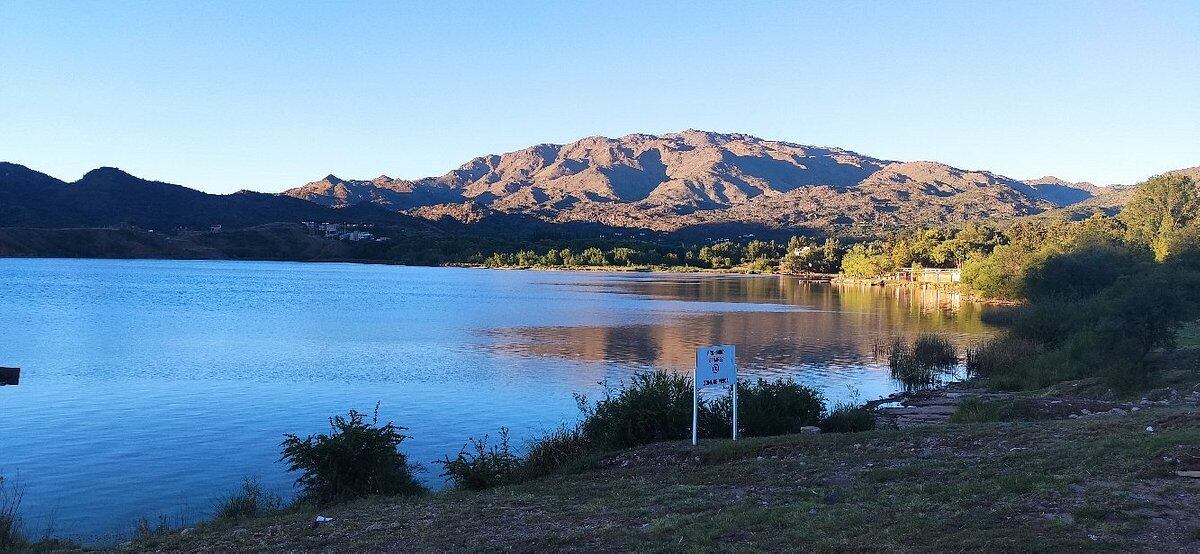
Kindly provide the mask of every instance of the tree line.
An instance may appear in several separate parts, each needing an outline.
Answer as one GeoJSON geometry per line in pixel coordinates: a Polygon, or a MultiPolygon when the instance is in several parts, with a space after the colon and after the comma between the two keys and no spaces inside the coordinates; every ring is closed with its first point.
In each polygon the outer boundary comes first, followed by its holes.
{"type": "Polygon", "coordinates": [[[717,270],[756,273],[804,274],[840,274],[849,278],[878,279],[905,268],[960,268],[963,291],[985,298],[1020,299],[1028,296],[1026,275],[1044,266],[1048,260],[1068,253],[1100,247],[1120,249],[1130,254],[1161,261],[1200,246],[1200,203],[1194,182],[1188,176],[1172,174],[1154,177],[1139,185],[1120,214],[1113,217],[1100,212],[1079,221],[1055,216],[1027,217],[1008,222],[971,223],[961,226],[902,230],[880,233],[868,239],[846,235],[811,236],[797,235],[786,241],[751,239],[696,243],[671,242],[667,239],[643,240],[627,237],[506,237],[397,235],[387,242],[363,246],[362,257],[419,265],[469,264],[490,267],[529,268],[618,267],[675,270],[717,270]]]}

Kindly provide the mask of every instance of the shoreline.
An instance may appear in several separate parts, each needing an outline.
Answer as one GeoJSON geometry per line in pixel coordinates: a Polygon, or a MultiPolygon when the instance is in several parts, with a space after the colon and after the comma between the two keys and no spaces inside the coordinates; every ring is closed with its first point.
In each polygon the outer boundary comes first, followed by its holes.
{"type": "Polygon", "coordinates": [[[804,274],[746,271],[678,266],[571,266],[567,267],[517,266],[490,267],[480,264],[454,262],[436,265],[415,265],[386,260],[329,258],[323,259],[251,258],[180,257],[169,258],[157,257],[72,257],[50,256],[0,256],[0,260],[120,260],[177,261],[261,262],[313,264],[339,264],[378,265],[424,268],[448,268],[511,271],[576,272],[625,274],[636,273],[681,275],[692,274],[758,277],[778,277],[795,278],[805,283],[820,284],[854,287],[871,287],[934,290],[956,295],[969,302],[994,306],[1022,306],[1022,301],[982,297],[934,283],[905,282],[886,279],[869,279],[846,277],[841,274],[808,273],[804,274]]]}
{"type": "Polygon", "coordinates": [[[623,549],[652,540],[684,549],[703,549],[705,545],[774,550],[787,548],[970,550],[1006,546],[1020,552],[1037,545],[1056,545],[1064,549],[1158,550],[1167,546],[1200,545],[1199,519],[1191,509],[1200,499],[1200,465],[1186,455],[1156,456],[1166,443],[1200,455],[1200,386],[1146,392],[1141,398],[1103,400],[1071,393],[1027,395],[986,391],[967,380],[923,392],[903,393],[875,401],[879,428],[857,433],[809,433],[703,441],[696,447],[685,441],[658,442],[609,453],[587,468],[478,492],[451,490],[415,497],[372,497],[332,507],[300,506],[243,520],[218,520],[146,536],[116,546],[121,550],[378,550],[551,549],[568,545],[595,550],[623,549]],[[1015,419],[952,421],[959,404],[969,400],[1035,406],[1015,419]],[[786,519],[788,526],[745,525],[746,518],[759,522],[786,519]],[[913,406],[877,407],[888,399],[913,406]],[[1175,491],[1166,497],[1154,491],[1175,491]]]}

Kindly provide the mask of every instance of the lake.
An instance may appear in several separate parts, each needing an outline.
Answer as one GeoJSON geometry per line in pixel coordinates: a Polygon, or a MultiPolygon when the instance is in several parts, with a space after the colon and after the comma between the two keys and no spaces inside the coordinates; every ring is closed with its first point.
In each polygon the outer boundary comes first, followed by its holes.
{"type": "Polygon", "coordinates": [[[278,461],[281,436],[326,431],[328,417],[352,409],[369,412],[379,403],[379,417],[409,428],[404,452],[427,468],[421,479],[435,487],[443,485],[434,460],[457,453],[466,440],[508,426],[516,444],[578,418],[573,392],[594,396],[639,370],[691,371],[697,346],[736,343],[741,376],[788,377],[820,389],[832,402],[878,398],[898,389],[872,345],[893,335],[936,331],[963,347],[988,332],[977,305],[931,291],[808,284],[783,276],[517,271],[348,264],[202,261],[1,259],[0,272],[0,366],[23,367],[20,386],[0,388],[0,473],[24,488],[22,512],[33,537],[52,527],[54,534],[102,542],[129,535],[138,517],[187,524],[207,516],[216,500],[251,475],[286,497],[293,479],[278,461]]]}

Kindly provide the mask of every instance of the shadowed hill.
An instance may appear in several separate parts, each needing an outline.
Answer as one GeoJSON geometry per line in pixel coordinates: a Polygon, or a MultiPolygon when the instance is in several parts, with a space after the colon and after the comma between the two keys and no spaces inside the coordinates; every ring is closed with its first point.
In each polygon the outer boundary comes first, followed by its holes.
{"type": "Polygon", "coordinates": [[[141,179],[115,168],[107,167],[92,170],[75,183],[67,183],[17,164],[0,163],[0,227],[57,228],[118,226],[125,225],[151,229],[170,229],[181,227],[201,229],[217,224],[234,229],[275,222],[336,221],[421,225],[421,220],[368,204],[336,210],[291,197],[247,191],[226,195],[214,195],[177,185],[141,179]]]}

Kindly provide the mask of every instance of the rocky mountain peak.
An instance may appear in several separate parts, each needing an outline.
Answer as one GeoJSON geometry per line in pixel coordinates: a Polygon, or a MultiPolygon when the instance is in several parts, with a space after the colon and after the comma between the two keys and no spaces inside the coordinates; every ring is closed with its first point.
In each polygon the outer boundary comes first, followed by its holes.
{"type": "Polygon", "coordinates": [[[904,225],[916,218],[928,224],[959,221],[994,215],[1035,213],[1088,198],[1094,192],[1065,183],[1025,183],[986,171],[965,170],[934,161],[897,162],[870,157],[850,150],[767,140],[747,134],[692,129],[659,135],[633,133],[617,138],[592,135],[564,145],[540,144],[506,153],[478,156],[445,175],[410,181],[334,181],[331,175],[323,185],[311,184],[283,193],[334,207],[366,202],[411,212],[421,207],[423,213],[463,217],[462,209],[436,206],[478,205],[496,213],[523,214],[554,222],[585,221],[662,230],[721,221],[778,226],[809,224],[814,226],[866,223],[904,225]]]}

